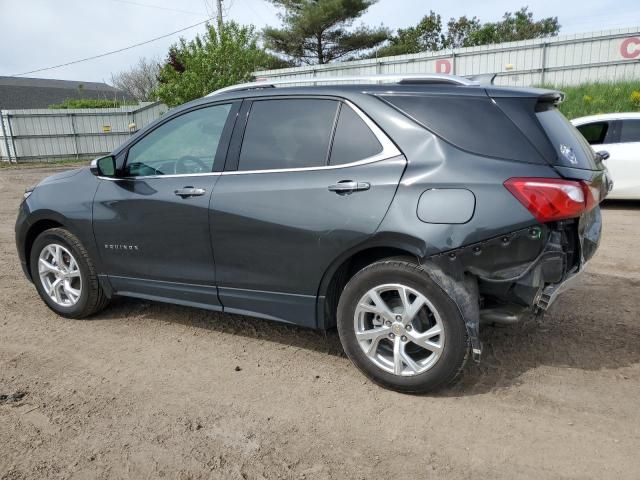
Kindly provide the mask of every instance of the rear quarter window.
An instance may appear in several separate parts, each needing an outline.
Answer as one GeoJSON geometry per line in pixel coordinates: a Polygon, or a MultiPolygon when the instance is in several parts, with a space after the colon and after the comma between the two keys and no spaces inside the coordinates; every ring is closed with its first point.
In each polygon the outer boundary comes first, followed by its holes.
{"type": "Polygon", "coordinates": [[[549,105],[536,112],[536,116],[552,144],[555,150],[556,157],[552,160],[554,164],[567,167],[595,170],[598,169],[596,162],[595,152],[584,137],[555,106],[549,105]]]}
{"type": "Polygon", "coordinates": [[[390,104],[429,130],[448,142],[461,149],[472,153],[490,157],[533,163],[541,163],[545,161],[527,138],[488,96],[477,97],[444,95],[380,95],[381,99],[390,104]]]}
{"type": "Polygon", "coordinates": [[[384,149],[374,134],[356,112],[346,104],[342,104],[331,151],[330,162],[331,165],[345,164],[358,161],[372,157],[378,154],[384,149]]]}

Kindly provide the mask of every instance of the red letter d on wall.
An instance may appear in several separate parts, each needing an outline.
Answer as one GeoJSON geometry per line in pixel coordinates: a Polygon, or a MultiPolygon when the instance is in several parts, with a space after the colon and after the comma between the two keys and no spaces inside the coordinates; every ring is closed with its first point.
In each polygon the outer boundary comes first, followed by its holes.
{"type": "Polygon", "coordinates": [[[436,73],[449,74],[451,73],[452,69],[452,65],[450,60],[446,59],[440,59],[436,61],[436,73]]]}

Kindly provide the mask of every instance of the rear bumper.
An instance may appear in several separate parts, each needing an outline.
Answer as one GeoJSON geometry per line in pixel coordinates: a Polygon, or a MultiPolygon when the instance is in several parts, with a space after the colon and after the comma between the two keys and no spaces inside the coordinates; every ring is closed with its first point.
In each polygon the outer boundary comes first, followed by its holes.
{"type": "Polygon", "coordinates": [[[588,263],[598,249],[602,231],[602,220],[599,206],[586,213],[580,219],[578,224],[579,254],[579,261],[577,265],[565,275],[564,279],[561,283],[548,285],[544,288],[536,302],[536,307],[542,310],[548,309],[555,301],[561,293],[573,287],[578,283],[588,263]]]}
{"type": "Polygon", "coordinates": [[[543,311],[548,309],[563,292],[577,285],[581,278],[589,261],[595,253],[599,245],[601,234],[602,225],[600,207],[596,208],[585,214],[580,218],[578,225],[579,255],[578,263],[565,274],[563,280],[558,283],[546,285],[540,293],[535,302],[535,307],[543,311]]]}
{"type": "MultiPolygon", "coordinates": [[[[529,291],[537,290],[536,295],[527,302],[534,311],[545,311],[553,304],[562,293],[574,287],[579,283],[589,261],[597,250],[601,237],[602,225],[600,208],[597,207],[582,215],[576,223],[566,226],[562,234],[554,233],[561,238],[555,241],[551,240],[546,244],[543,252],[535,263],[529,266],[531,272],[513,285],[513,291],[518,291],[520,283],[529,286],[529,291]],[[545,258],[545,252],[549,252],[549,257],[545,258]],[[573,231],[573,235],[568,233],[573,231]]],[[[552,231],[551,239],[555,236],[552,231]]]]}
{"type": "Polygon", "coordinates": [[[556,300],[560,294],[576,286],[579,282],[585,269],[583,268],[574,271],[567,275],[566,279],[562,282],[557,284],[550,284],[543,288],[535,301],[534,307],[539,310],[546,311],[556,300]]]}
{"type": "Polygon", "coordinates": [[[476,244],[430,257],[421,261],[432,273],[432,277],[452,298],[457,305],[464,319],[471,342],[475,360],[479,359],[482,347],[479,337],[479,325],[482,320],[494,323],[516,323],[526,315],[543,311],[550,307],[560,294],[577,283],[587,264],[598,248],[602,227],[600,209],[596,207],[579,218],[547,224],[538,224],[476,244]]]}
{"type": "Polygon", "coordinates": [[[482,309],[493,309],[511,305],[535,311],[546,310],[558,297],[561,293],[577,283],[588,262],[598,249],[602,227],[600,209],[597,207],[584,214],[581,218],[530,227],[507,235],[431,258],[442,270],[455,278],[463,278],[463,274],[471,274],[477,279],[482,309]]]}

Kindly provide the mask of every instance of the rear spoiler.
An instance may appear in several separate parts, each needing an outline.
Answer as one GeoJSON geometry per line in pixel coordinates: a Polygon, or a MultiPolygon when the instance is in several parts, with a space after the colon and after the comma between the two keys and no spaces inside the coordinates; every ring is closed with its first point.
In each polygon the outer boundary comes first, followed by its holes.
{"type": "Polygon", "coordinates": [[[498,73],[490,73],[488,74],[480,74],[464,76],[466,79],[477,82],[481,85],[493,85],[496,77],[498,73]]]}
{"type": "Polygon", "coordinates": [[[538,112],[545,111],[549,109],[557,106],[564,101],[565,97],[564,92],[556,91],[548,91],[548,92],[539,96],[537,103],[535,107],[535,111],[538,112]]]}
{"type": "MultiPolygon", "coordinates": [[[[542,93],[538,96],[538,103],[551,104],[556,106],[563,102],[565,98],[565,93],[560,91],[548,90],[534,88],[542,93]]],[[[495,79],[497,77],[497,73],[489,73],[485,74],[467,75],[462,77],[475,82],[481,85],[486,86],[494,85],[495,79]]]]}
{"type": "Polygon", "coordinates": [[[539,98],[539,102],[543,102],[552,103],[555,105],[557,105],[563,102],[565,98],[565,93],[560,91],[550,91],[550,92],[540,96],[539,98]]]}

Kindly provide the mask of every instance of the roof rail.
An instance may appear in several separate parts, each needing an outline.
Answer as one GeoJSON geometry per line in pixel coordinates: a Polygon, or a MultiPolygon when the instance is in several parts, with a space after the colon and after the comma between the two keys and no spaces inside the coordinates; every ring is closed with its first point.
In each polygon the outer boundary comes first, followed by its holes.
{"type": "Polygon", "coordinates": [[[271,81],[267,79],[254,82],[239,84],[219,89],[206,96],[211,96],[234,91],[239,91],[266,88],[274,88],[278,86],[309,83],[315,85],[322,83],[331,83],[338,84],[358,82],[365,83],[369,82],[382,83],[415,84],[448,84],[466,86],[472,86],[481,84],[477,81],[458,76],[445,74],[379,74],[381,75],[354,76],[316,77],[310,78],[295,78],[271,81]]]}

